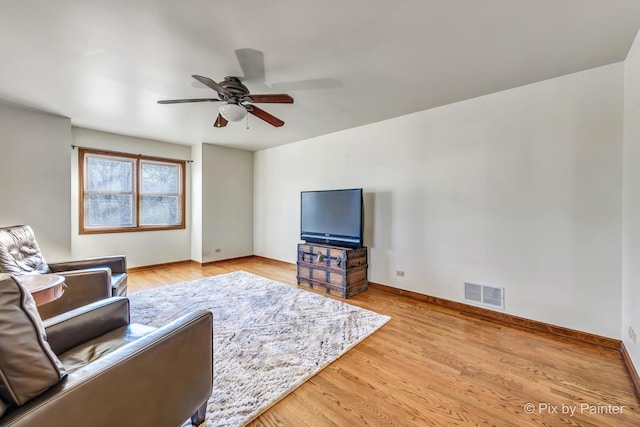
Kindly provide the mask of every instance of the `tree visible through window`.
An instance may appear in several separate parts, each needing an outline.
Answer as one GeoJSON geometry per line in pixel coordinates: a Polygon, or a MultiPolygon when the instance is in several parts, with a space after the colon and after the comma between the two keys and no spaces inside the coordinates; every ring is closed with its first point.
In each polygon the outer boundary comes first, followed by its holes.
{"type": "Polygon", "coordinates": [[[79,153],[80,169],[80,233],[93,233],[184,228],[184,161],[154,158],[127,154],[85,149],[80,149],[79,153]]]}
{"type": "Polygon", "coordinates": [[[180,181],[180,165],[146,161],[141,161],[141,172],[142,176],[141,183],[141,225],[148,225],[175,224],[180,224],[180,191],[179,187],[180,181]]]}

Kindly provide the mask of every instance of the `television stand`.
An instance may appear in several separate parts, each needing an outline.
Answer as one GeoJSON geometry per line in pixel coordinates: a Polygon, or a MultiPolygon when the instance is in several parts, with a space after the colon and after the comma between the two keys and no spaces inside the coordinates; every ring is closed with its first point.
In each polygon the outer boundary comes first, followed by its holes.
{"type": "Polygon", "coordinates": [[[367,248],[365,247],[355,249],[314,243],[299,243],[298,247],[297,266],[297,282],[299,286],[323,292],[343,298],[348,298],[368,289],[367,265],[367,248]]]}

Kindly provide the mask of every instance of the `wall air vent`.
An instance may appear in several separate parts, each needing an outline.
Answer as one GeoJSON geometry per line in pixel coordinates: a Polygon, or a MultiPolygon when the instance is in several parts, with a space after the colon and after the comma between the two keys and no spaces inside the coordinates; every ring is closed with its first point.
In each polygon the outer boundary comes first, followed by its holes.
{"type": "Polygon", "coordinates": [[[495,308],[504,310],[504,288],[495,287],[470,283],[464,283],[464,298],[465,300],[495,308]]]}

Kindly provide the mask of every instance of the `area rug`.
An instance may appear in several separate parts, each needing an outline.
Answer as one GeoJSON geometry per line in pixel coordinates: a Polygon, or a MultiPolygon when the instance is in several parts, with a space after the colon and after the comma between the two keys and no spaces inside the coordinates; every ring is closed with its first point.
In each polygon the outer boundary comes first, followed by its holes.
{"type": "Polygon", "coordinates": [[[213,312],[214,332],[214,376],[213,393],[208,403],[205,426],[216,427],[245,425],[386,323],[389,317],[311,292],[242,271],[238,271],[184,283],[137,292],[129,294],[132,322],[161,326],[192,310],[203,309],[213,312]]]}

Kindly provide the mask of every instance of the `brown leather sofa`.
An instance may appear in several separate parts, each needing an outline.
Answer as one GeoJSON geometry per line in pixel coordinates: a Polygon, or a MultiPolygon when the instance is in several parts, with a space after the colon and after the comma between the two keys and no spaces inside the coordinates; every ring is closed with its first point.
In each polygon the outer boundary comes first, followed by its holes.
{"type": "Polygon", "coordinates": [[[127,269],[125,256],[110,256],[95,258],[89,258],[75,261],[52,263],[47,263],[44,258],[37,243],[32,228],[28,225],[19,225],[0,228],[0,273],[18,274],[41,274],[54,273],[65,277],[66,288],[62,297],[52,302],[39,307],[39,311],[42,318],[47,318],[101,299],[113,296],[125,296],[127,292],[127,269]]]}
{"type": "Polygon", "coordinates": [[[204,421],[206,405],[212,389],[212,314],[207,311],[192,312],[158,329],[129,322],[129,299],[122,297],[105,299],[40,322],[32,298],[20,284],[9,275],[0,275],[0,321],[8,327],[0,329],[0,418],[0,427],[34,427],[38,426],[93,427],[178,427],[190,418],[195,425],[204,421]]]}

